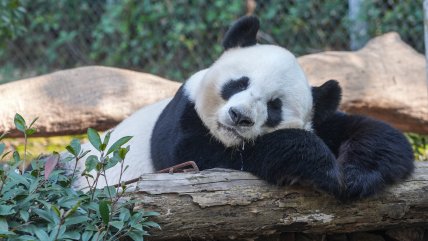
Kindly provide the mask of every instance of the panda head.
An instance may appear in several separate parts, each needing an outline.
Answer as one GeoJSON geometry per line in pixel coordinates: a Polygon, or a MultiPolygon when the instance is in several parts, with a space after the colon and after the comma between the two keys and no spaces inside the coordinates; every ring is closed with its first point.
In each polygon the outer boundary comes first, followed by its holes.
{"type": "Polygon", "coordinates": [[[256,35],[260,24],[256,17],[242,17],[228,31],[223,41],[225,51],[211,67],[196,74],[190,79],[191,85],[191,90],[197,113],[213,136],[228,147],[237,146],[245,142],[251,142],[259,136],[281,129],[288,128],[311,129],[311,122],[312,100],[311,89],[305,76],[294,55],[284,48],[272,45],[260,45],[256,43],[256,35]]]}

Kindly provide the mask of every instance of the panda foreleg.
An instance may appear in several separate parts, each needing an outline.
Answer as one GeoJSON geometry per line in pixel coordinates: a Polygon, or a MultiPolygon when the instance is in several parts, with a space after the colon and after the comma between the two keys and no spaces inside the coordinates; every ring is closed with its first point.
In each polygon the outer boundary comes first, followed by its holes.
{"type": "Polygon", "coordinates": [[[342,177],[341,170],[333,154],[320,138],[310,132],[299,129],[286,129],[276,131],[258,138],[255,142],[254,148],[249,152],[244,160],[244,170],[248,171],[273,184],[282,185],[291,184],[296,182],[305,184],[308,183],[323,191],[338,197],[342,194],[342,177]]]}
{"type": "Polygon", "coordinates": [[[353,200],[370,196],[378,193],[383,190],[386,186],[402,180],[408,177],[412,172],[414,168],[413,158],[414,158],[411,146],[404,135],[394,128],[385,123],[367,117],[348,115],[342,113],[338,113],[329,120],[324,123],[328,126],[334,126],[339,129],[342,136],[341,138],[328,138],[327,132],[320,138],[327,140],[326,142],[338,147],[338,150],[332,150],[337,153],[337,159],[343,168],[343,176],[345,184],[345,190],[341,198],[344,200],[353,200]],[[340,140],[339,145],[334,143],[334,140],[340,140]]]}

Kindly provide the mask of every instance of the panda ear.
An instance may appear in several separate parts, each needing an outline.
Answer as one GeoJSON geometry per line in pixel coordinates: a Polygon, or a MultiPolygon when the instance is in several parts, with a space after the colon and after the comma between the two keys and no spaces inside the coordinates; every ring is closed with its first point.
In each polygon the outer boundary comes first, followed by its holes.
{"type": "Polygon", "coordinates": [[[317,87],[312,87],[313,102],[314,106],[313,117],[313,121],[315,125],[322,122],[336,112],[339,106],[341,99],[341,88],[337,80],[329,80],[322,85],[317,87]]]}
{"type": "Polygon", "coordinates": [[[229,29],[226,33],[224,38],[222,44],[225,50],[236,47],[245,47],[254,45],[257,43],[256,36],[259,29],[260,24],[258,18],[254,16],[244,16],[237,20],[229,29]]]}

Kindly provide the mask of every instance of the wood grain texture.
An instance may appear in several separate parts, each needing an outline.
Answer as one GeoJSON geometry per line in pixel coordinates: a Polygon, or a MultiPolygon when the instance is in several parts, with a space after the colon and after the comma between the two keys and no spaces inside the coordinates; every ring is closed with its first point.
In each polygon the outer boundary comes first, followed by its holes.
{"type": "Polygon", "coordinates": [[[344,204],[327,195],[306,187],[293,186],[281,187],[270,185],[248,173],[244,172],[222,169],[213,169],[194,174],[190,173],[180,174],[144,174],[140,182],[128,190],[130,197],[142,200],[144,204],[138,207],[147,210],[156,210],[162,214],[156,219],[162,227],[162,231],[155,231],[150,240],[228,239],[233,238],[241,239],[273,234],[281,232],[340,233],[400,227],[411,225],[428,225],[428,163],[417,163],[417,168],[412,178],[402,183],[389,188],[379,196],[356,202],[344,204]]]}

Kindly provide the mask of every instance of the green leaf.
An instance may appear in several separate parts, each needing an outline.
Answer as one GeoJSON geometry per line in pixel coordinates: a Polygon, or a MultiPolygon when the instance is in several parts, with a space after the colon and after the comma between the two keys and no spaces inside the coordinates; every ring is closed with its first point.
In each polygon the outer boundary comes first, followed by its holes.
{"type": "Polygon", "coordinates": [[[42,218],[51,223],[55,223],[54,222],[53,218],[50,213],[44,210],[35,208],[36,209],[32,209],[38,216],[42,218]]]}
{"type": "Polygon", "coordinates": [[[110,224],[112,226],[119,230],[123,230],[122,229],[124,226],[124,222],[122,221],[111,221],[110,224]]]}
{"type": "Polygon", "coordinates": [[[33,124],[40,118],[38,117],[36,117],[30,124],[28,128],[32,128],[33,124]]]}
{"type": "Polygon", "coordinates": [[[140,231],[134,230],[135,231],[131,231],[127,233],[130,238],[135,241],[144,241],[143,235],[146,233],[140,231]]]}
{"type": "Polygon", "coordinates": [[[65,217],[66,218],[74,214],[80,206],[81,202],[80,199],[71,209],[66,212],[65,217]]]}
{"type": "Polygon", "coordinates": [[[73,146],[72,148],[69,144],[67,147],[66,145],[66,150],[71,154],[74,156],[77,156],[77,154],[73,148],[73,146]]]}
{"type": "Polygon", "coordinates": [[[3,153],[6,145],[4,143],[0,143],[0,155],[3,153]]]}
{"type": "Polygon", "coordinates": [[[101,140],[99,135],[97,131],[91,128],[88,128],[87,133],[88,138],[93,147],[97,149],[99,151],[101,151],[100,146],[101,148],[101,140]]]}
{"type": "Polygon", "coordinates": [[[67,231],[69,232],[65,232],[63,236],[63,239],[67,240],[69,239],[76,240],[80,240],[80,233],[77,231],[67,231]]]}
{"type": "Polygon", "coordinates": [[[91,231],[85,231],[82,235],[81,240],[84,241],[88,241],[92,236],[93,232],[91,231]]]}
{"type": "Polygon", "coordinates": [[[75,151],[73,152],[77,154],[74,155],[76,156],[80,153],[81,149],[81,147],[80,140],[79,140],[75,138],[71,141],[71,142],[69,146],[75,151]]]}
{"type": "Polygon", "coordinates": [[[34,231],[36,235],[39,240],[50,240],[49,235],[41,228],[35,228],[34,231]]]}
{"type": "Polygon", "coordinates": [[[0,218],[0,233],[3,234],[9,232],[9,226],[7,221],[6,218],[2,218],[4,217],[0,218]]]}
{"type": "Polygon", "coordinates": [[[10,179],[14,181],[15,182],[20,183],[24,185],[28,188],[30,184],[25,177],[19,174],[14,171],[10,171],[8,174],[10,179]]]}
{"type": "Polygon", "coordinates": [[[108,131],[105,136],[103,142],[104,145],[107,146],[109,142],[112,131],[108,131]]]}
{"type": "Polygon", "coordinates": [[[78,157],[81,158],[87,155],[91,150],[87,150],[82,153],[80,153],[82,154],[78,157]]]}
{"type": "Polygon", "coordinates": [[[36,132],[36,129],[32,128],[28,129],[26,129],[25,132],[26,135],[29,136],[30,136],[36,132]]]}
{"type": "Polygon", "coordinates": [[[26,128],[26,124],[24,119],[21,115],[20,116],[17,112],[14,118],[14,123],[16,128],[20,131],[24,133],[26,128]]]}
{"type": "Polygon", "coordinates": [[[4,139],[8,133],[6,132],[5,132],[1,134],[0,137],[0,141],[4,139]]]}
{"type": "Polygon", "coordinates": [[[61,213],[59,209],[57,209],[59,208],[54,205],[51,206],[51,207],[55,214],[60,218],[61,218],[61,213]]]}
{"type": "Polygon", "coordinates": [[[20,216],[22,219],[23,220],[26,222],[29,220],[29,212],[26,210],[20,210],[19,212],[20,216]]]}
{"type": "Polygon", "coordinates": [[[108,201],[104,200],[99,202],[99,211],[103,221],[104,225],[108,225],[110,216],[109,207],[108,201]]]}
{"type": "Polygon", "coordinates": [[[93,155],[89,156],[86,160],[85,165],[85,169],[88,173],[89,172],[95,169],[98,163],[99,163],[98,158],[97,156],[93,155]]]}
{"type": "Polygon", "coordinates": [[[16,151],[14,151],[13,154],[13,158],[16,164],[17,163],[21,161],[21,159],[19,153],[16,151]]]}
{"type": "Polygon", "coordinates": [[[10,205],[12,206],[6,205],[0,205],[0,216],[6,216],[8,215],[15,214],[15,211],[13,210],[14,206],[10,205]]]}
{"type": "Polygon", "coordinates": [[[118,152],[118,154],[122,161],[123,160],[124,160],[126,156],[126,155],[129,151],[130,150],[130,146],[125,147],[127,148],[120,148],[118,152]]]}
{"type": "Polygon", "coordinates": [[[121,208],[120,212],[119,219],[126,222],[130,219],[131,215],[129,209],[125,208],[121,208]]]}
{"type": "Polygon", "coordinates": [[[12,152],[10,151],[9,151],[5,153],[1,156],[0,160],[2,160],[10,153],[12,152]]]}
{"type": "Polygon", "coordinates": [[[133,136],[126,136],[124,137],[123,137],[118,140],[108,149],[107,154],[107,155],[115,151],[123,145],[127,143],[132,137],[133,136]]]}
{"type": "Polygon", "coordinates": [[[72,217],[66,218],[65,222],[63,223],[66,225],[73,225],[86,222],[89,220],[91,220],[86,216],[78,216],[76,217],[72,217]]]}

